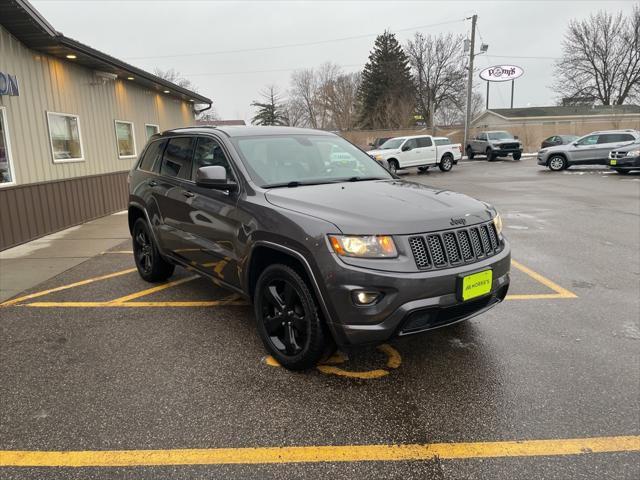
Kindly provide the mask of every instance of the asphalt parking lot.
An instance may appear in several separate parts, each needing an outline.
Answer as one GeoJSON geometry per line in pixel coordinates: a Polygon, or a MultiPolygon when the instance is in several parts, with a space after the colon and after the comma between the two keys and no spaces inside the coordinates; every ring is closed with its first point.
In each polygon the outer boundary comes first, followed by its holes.
{"type": "Polygon", "coordinates": [[[153,286],[142,281],[134,270],[128,242],[89,260],[6,303],[0,309],[0,478],[40,478],[397,478],[473,479],[490,478],[640,478],[640,251],[640,175],[619,176],[601,168],[577,168],[554,174],[526,159],[520,162],[464,162],[448,173],[405,174],[406,179],[464,192],[492,203],[502,212],[513,253],[512,287],[504,304],[464,324],[334,356],[328,364],[305,374],[292,373],[272,364],[256,335],[250,308],[238,297],[180,268],[168,284],[153,286]]]}

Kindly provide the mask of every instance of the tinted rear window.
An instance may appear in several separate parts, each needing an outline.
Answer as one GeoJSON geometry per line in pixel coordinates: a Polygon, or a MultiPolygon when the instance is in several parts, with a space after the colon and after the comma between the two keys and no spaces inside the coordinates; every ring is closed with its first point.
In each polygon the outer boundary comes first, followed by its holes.
{"type": "Polygon", "coordinates": [[[416,139],[417,141],[418,147],[428,147],[432,146],[432,141],[430,137],[420,137],[416,139]]]}
{"type": "Polygon", "coordinates": [[[169,177],[176,177],[189,180],[191,177],[191,164],[195,137],[179,137],[170,139],[168,144],[164,152],[160,174],[169,177]]]}
{"type": "Polygon", "coordinates": [[[604,134],[600,135],[598,142],[599,144],[608,143],[622,142],[633,141],[634,139],[633,135],[629,134],[621,133],[617,133],[613,134],[604,134]]]}
{"type": "Polygon", "coordinates": [[[443,145],[450,145],[451,143],[449,139],[447,138],[443,138],[445,139],[435,139],[435,144],[440,146],[443,145]]]}
{"type": "Polygon", "coordinates": [[[139,169],[151,172],[154,171],[154,164],[157,170],[159,163],[157,160],[161,158],[164,148],[166,144],[166,140],[158,140],[153,142],[148,146],[143,155],[140,162],[139,169]]]}

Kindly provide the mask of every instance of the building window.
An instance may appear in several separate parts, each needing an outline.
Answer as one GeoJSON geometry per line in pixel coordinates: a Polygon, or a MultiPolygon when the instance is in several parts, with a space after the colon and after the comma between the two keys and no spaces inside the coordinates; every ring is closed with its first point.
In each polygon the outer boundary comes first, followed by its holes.
{"type": "Polygon", "coordinates": [[[49,130],[53,159],[54,163],[73,162],[84,160],[79,117],[77,115],[51,112],[47,112],[49,130]]]}
{"type": "Polygon", "coordinates": [[[119,158],[132,158],[136,156],[136,146],[135,141],[134,126],[132,122],[122,121],[115,120],[115,126],[118,154],[119,158]]]}
{"type": "Polygon", "coordinates": [[[15,184],[15,176],[11,156],[6,115],[6,108],[0,106],[0,187],[15,184]]]}
{"type": "Polygon", "coordinates": [[[155,134],[159,133],[159,126],[154,124],[146,124],[145,126],[146,132],[146,136],[147,140],[150,138],[155,134]]]}

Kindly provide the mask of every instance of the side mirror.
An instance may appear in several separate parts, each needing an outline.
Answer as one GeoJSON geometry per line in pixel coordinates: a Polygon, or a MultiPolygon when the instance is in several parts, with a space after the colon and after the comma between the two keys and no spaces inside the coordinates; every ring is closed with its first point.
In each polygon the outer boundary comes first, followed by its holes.
{"type": "Polygon", "coordinates": [[[237,183],[227,180],[227,170],[222,166],[205,166],[199,168],[196,174],[196,185],[207,188],[232,192],[237,190],[237,183]]]}
{"type": "Polygon", "coordinates": [[[578,142],[574,142],[573,141],[572,146],[577,147],[579,146],[578,142]]]}
{"type": "Polygon", "coordinates": [[[403,152],[411,150],[411,146],[405,144],[405,145],[402,146],[401,151],[403,151],[403,152]]]}
{"type": "Polygon", "coordinates": [[[514,136],[514,139],[517,140],[520,138],[518,136],[514,136]]]}

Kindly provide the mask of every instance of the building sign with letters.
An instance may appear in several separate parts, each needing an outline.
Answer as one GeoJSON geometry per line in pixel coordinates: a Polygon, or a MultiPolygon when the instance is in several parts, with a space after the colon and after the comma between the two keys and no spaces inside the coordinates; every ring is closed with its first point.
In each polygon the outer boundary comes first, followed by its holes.
{"type": "Polygon", "coordinates": [[[15,75],[10,74],[0,71],[0,95],[19,96],[19,90],[17,78],[15,75]]]}
{"type": "Polygon", "coordinates": [[[502,82],[516,79],[523,75],[524,72],[522,68],[514,65],[495,65],[497,66],[488,67],[481,71],[479,75],[481,79],[493,82],[502,82]]]}

